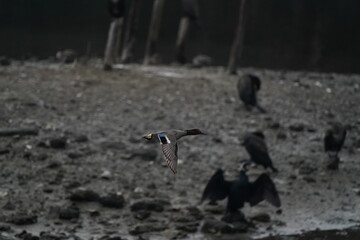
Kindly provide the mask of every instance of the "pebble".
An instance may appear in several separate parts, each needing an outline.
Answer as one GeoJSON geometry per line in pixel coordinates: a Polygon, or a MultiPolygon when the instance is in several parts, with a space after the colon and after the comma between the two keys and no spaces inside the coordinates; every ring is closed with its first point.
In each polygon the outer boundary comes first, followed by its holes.
{"type": "Polygon", "coordinates": [[[75,219],[79,218],[80,214],[80,211],[78,207],[74,205],[70,205],[72,206],[64,207],[59,211],[59,219],[68,220],[75,219]]]}
{"type": "Polygon", "coordinates": [[[112,193],[108,195],[100,198],[99,201],[99,202],[102,206],[110,208],[114,208],[118,209],[123,208],[125,204],[125,200],[123,196],[120,194],[116,194],[112,193]]]}
{"type": "Polygon", "coordinates": [[[7,222],[17,225],[28,225],[32,224],[37,223],[37,216],[32,214],[24,213],[16,213],[8,219],[7,218],[7,222]]]}
{"type": "Polygon", "coordinates": [[[70,200],[75,201],[81,201],[88,202],[97,201],[99,198],[99,194],[98,194],[95,192],[94,191],[83,188],[77,188],[72,192],[70,196],[70,200]]]}

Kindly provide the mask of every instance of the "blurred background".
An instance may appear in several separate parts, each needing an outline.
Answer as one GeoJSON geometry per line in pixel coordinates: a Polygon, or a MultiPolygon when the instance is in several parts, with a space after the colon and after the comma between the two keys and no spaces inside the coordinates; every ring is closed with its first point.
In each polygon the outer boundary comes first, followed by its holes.
{"type": "MultiPolygon", "coordinates": [[[[338,72],[359,72],[358,66],[360,51],[360,18],[358,12],[360,8],[360,2],[355,0],[342,1],[338,0],[252,0],[247,2],[245,18],[245,35],[243,55],[240,61],[241,66],[264,67],[278,69],[301,69],[338,72]]],[[[47,58],[54,55],[59,49],[75,49],[80,55],[89,54],[93,57],[103,57],[109,25],[111,19],[107,11],[107,1],[97,0],[31,0],[0,0],[0,55],[6,55],[12,58],[20,58],[26,54],[33,55],[39,58],[47,58]]],[[[212,56],[214,65],[226,65],[237,22],[240,1],[236,0],[219,1],[215,0],[200,0],[200,20],[203,28],[199,30],[192,26],[187,45],[188,55],[193,56],[200,53],[212,56]]],[[[172,0],[165,3],[158,45],[158,51],[162,58],[162,63],[169,63],[175,60],[175,42],[182,10],[180,0],[172,0]]],[[[139,61],[143,58],[151,14],[153,1],[148,0],[142,2],[136,44],[134,49],[135,60],[139,61]]]]}

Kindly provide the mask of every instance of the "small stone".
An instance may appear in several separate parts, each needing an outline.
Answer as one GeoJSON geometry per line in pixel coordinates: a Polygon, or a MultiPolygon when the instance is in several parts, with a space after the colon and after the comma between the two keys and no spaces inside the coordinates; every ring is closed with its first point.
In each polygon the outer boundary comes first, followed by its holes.
{"type": "Polygon", "coordinates": [[[199,223],[197,222],[186,222],[188,223],[184,223],[178,224],[176,225],[176,229],[186,232],[190,233],[194,233],[197,232],[197,227],[198,229],[199,223]]]}
{"type": "Polygon", "coordinates": [[[4,225],[0,224],[0,232],[8,232],[12,230],[10,226],[6,225],[4,225]]]}
{"type": "Polygon", "coordinates": [[[249,227],[248,223],[244,222],[234,222],[233,225],[234,231],[237,233],[245,233],[247,232],[249,227]]]}
{"type": "Polygon", "coordinates": [[[28,240],[39,240],[39,237],[37,236],[31,235],[33,234],[26,232],[24,229],[22,232],[15,235],[15,237],[19,238],[17,239],[28,240]]]}
{"type": "Polygon", "coordinates": [[[170,203],[166,201],[151,199],[147,199],[145,200],[141,200],[136,202],[131,205],[131,211],[137,211],[142,210],[155,211],[160,212],[164,210],[164,206],[166,205],[170,205],[170,203]]]}
{"type": "Polygon", "coordinates": [[[245,215],[241,212],[237,212],[233,213],[227,213],[221,220],[228,223],[241,222],[246,222],[245,215]]]}
{"type": "Polygon", "coordinates": [[[98,201],[99,197],[99,195],[95,192],[94,191],[83,188],[77,188],[72,192],[70,196],[70,200],[75,201],[82,201],[87,202],[98,201]]]}
{"type": "Polygon", "coordinates": [[[65,137],[61,137],[59,138],[54,138],[49,140],[49,145],[51,148],[58,149],[64,149],[66,147],[67,143],[67,139],[65,137]]]}
{"type": "Polygon", "coordinates": [[[106,196],[100,198],[99,201],[99,202],[102,206],[111,208],[115,208],[120,209],[118,208],[123,208],[125,204],[125,200],[123,196],[120,194],[113,194],[113,193],[106,196]]]}
{"type": "Polygon", "coordinates": [[[338,170],[339,166],[340,160],[338,156],[334,155],[335,156],[329,156],[328,162],[327,163],[326,168],[330,170],[338,170]]]}
{"type": "Polygon", "coordinates": [[[228,224],[224,222],[214,219],[206,219],[201,229],[201,232],[206,233],[212,234],[221,233],[233,233],[234,231],[232,227],[228,224]]]}
{"type": "Polygon", "coordinates": [[[288,137],[287,136],[285,132],[279,132],[277,135],[277,139],[284,140],[288,137]]]}
{"type": "Polygon", "coordinates": [[[54,160],[50,162],[49,163],[47,167],[47,168],[51,169],[55,169],[60,167],[62,164],[62,162],[57,160],[54,160]]]}
{"type": "Polygon", "coordinates": [[[22,213],[16,213],[16,214],[10,217],[7,221],[8,222],[17,225],[27,225],[37,223],[37,216],[32,214],[22,213]]]}
{"type": "Polygon", "coordinates": [[[88,138],[86,135],[79,135],[75,137],[74,140],[75,142],[80,143],[88,142],[89,139],[88,138]]]}
{"type": "Polygon", "coordinates": [[[112,175],[110,171],[107,170],[103,171],[103,172],[100,176],[100,178],[108,180],[111,179],[112,175]]]}
{"type": "Polygon", "coordinates": [[[156,223],[148,223],[144,224],[140,224],[136,225],[131,228],[130,229],[130,234],[135,235],[141,234],[149,232],[157,232],[165,230],[168,227],[164,224],[156,223]]]}
{"type": "Polygon", "coordinates": [[[186,208],[189,214],[195,218],[197,220],[202,220],[204,217],[203,213],[195,206],[191,206],[186,208]]]}
{"type": "Polygon", "coordinates": [[[307,176],[303,177],[303,180],[309,183],[315,183],[316,181],[313,177],[307,176]]]}
{"type": "Polygon", "coordinates": [[[135,218],[140,220],[144,220],[150,217],[151,213],[150,211],[144,210],[139,210],[141,211],[136,211],[134,215],[135,218]]]}
{"type": "Polygon", "coordinates": [[[280,124],[279,122],[270,122],[268,125],[269,128],[274,129],[279,129],[281,125],[280,124]]]}
{"type": "Polygon", "coordinates": [[[223,214],[224,210],[224,207],[219,205],[206,205],[204,209],[207,212],[215,214],[223,214]]]}
{"type": "Polygon", "coordinates": [[[255,221],[262,222],[266,223],[271,221],[271,219],[270,215],[264,212],[259,212],[261,213],[258,213],[250,217],[250,219],[254,220],[255,221]]]}
{"type": "Polygon", "coordinates": [[[62,208],[59,212],[59,218],[65,220],[78,219],[80,215],[80,211],[78,207],[74,205],[71,206],[62,208]]]}
{"type": "Polygon", "coordinates": [[[294,123],[290,125],[289,128],[291,131],[300,132],[304,130],[305,129],[305,125],[302,123],[294,123]]]}

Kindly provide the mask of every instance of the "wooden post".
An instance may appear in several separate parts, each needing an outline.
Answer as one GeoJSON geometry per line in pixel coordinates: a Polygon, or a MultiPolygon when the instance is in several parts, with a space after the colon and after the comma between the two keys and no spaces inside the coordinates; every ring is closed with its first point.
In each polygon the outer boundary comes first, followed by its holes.
{"type": "Polygon", "coordinates": [[[117,22],[117,19],[113,19],[110,25],[107,42],[105,51],[104,62],[104,70],[111,70],[114,59],[113,58],[114,46],[116,34],[115,34],[117,22]]]}
{"type": "Polygon", "coordinates": [[[153,7],[152,17],[150,25],[149,33],[146,48],[144,63],[146,65],[150,64],[155,63],[156,49],[156,45],[158,38],[161,22],[162,13],[165,1],[166,0],[155,0],[153,7]]]}
{"type": "Polygon", "coordinates": [[[111,70],[113,63],[119,55],[121,40],[122,25],[125,9],[125,0],[108,0],[108,9],[112,19],[109,30],[107,42],[105,50],[104,59],[104,70],[111,70]]]}
{"type": "Polygon", "coordinates": [[[176,43],[176,58],[177,62],[182,63],[182,64],[186,63],[185,50],[185,42],[186,38],[189,28],[190,21],[189,17],[186,16],[181,18],[179,28],[178,35],[176,43]]]}
{"type": "Polygon", "coordinates": [[[239,57],[240,59],[243,48],[243,42],[245,30],[245,10],[246,0],[241,0],[240,5],[239,18],[234,40],[231,48],[229,61],[228,66],[228,72],[231,74],[236,74],[236,72],[238,59],[239,57]]]}
{"type": "Polygon", "coordinates": [[[117,19],[116,28],[116,37],[114,51],[114,58],[116,62],[119,62],[121,53],[121,41],[123,29],[124,18],[119,18],[121,19],[117,19]]]}
{"type": "Polygon", "coordinates": [[[141,7],[141,0],[132,0],[130,8],[127,16],[126,17],[125,21],[126,27],[125,25],[124,40],[123,49],[121,57],[121,61],[122,63],[126,63],[130,62],[133,58],[133,47],[135,43],[136,39],[135,38],[135,34],[137,30],[140,13],[141,7]]]}

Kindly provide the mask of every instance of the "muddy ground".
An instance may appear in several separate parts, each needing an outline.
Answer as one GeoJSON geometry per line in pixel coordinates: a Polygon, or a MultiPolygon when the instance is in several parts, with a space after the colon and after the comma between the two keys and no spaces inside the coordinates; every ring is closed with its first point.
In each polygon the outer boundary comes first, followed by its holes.
{"type": "MultiPolygon", "coordinates": [[[[45,239],[187,239],[240,239],[229,226],[219,230],[227,233],[202,233],[202,225],[214,218],[218,220],[224,215],[226,201],[215,207],[198,204],[203,189],[207,181],[217,168],[224,168],[228,180],[235,177],[241,160],[249,157],[240,143],[244,131],[263,130],[275,166],[280,170],[277,174],[270,173],[279,191],[282,202],[282,214],[265,201],[254,208],[246,207],[242,210],[248,218],[260,215],[260,221],[251,220],[251,226],[241,226],[238,232],[247,231],[243,238],[296,233],[317,229],[343,228],[360,224],[360,161],[360,75],[349,75],[275,71],[256,69],[243,69],[240,74],[251,72],[260,76],[263,82],[259,97],[261,104],[269,113],[247,112],[238,100],[235,88],[237,77],[227,76],[222,68],[191,69],[176,67],[145,67],[137,65],[118,66],[113,72],[104,72],[98,63],[67,65],[48,63],[14,63],[10,66],[0,68],[0,116],[1,130],[24,128],[35,130],[27,135],[0,136],[0,236],[5,239],[23,238],[28,240],[40,235],[45,239]],[[188,137],[179,143],[179,159],[178,174],[174,175],[165,165],[159,147],[144,143],[140,137],[149,132],[176,128],[183,129],[197,127],[203,129],[210,135],[188,137]],[[325,130],[333,120],[350,125],[350,130],[341,154],[340,170],[336,171],[325,170],[326,160],[322,141],[325,130]]],[[[248,172],[252,180],[265,170],[259,167],[248,172]]]]}

